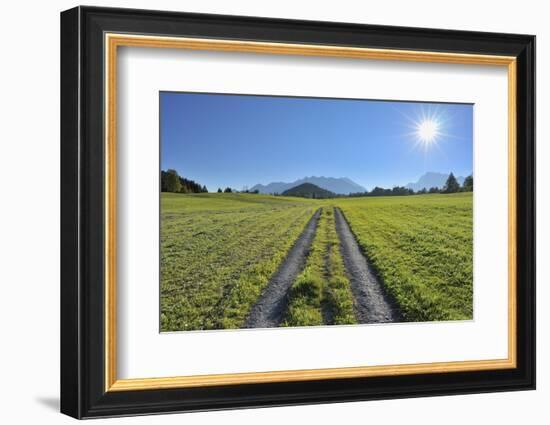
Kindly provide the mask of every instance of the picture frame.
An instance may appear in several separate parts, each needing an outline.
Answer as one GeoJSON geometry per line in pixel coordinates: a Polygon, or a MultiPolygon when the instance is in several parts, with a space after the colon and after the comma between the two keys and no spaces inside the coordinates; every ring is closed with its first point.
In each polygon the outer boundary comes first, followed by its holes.
{"type": "Polygon", "coordinates": [[[535,36],[489,33],[184,13],[80,6],[61,13],[61,412],[76,418],[83,418],[305,404],[535,389],[535,36]],[[317,368],[198,375],[120,379],[117,374],[117,343],[119,330],[117,326],[117,190],[117,121],[121,113],[117,99],[117,54],[120,48],[133,46],[155,49],[177,49],[234,53],[252,53],[298,57],[392,61],[406,63],[481,65],[504,67],[507,72],[508,116],[508,207],[497,214],[508,216],[507,319],[508,356],[502,359],[466,360],[357,367],[317,368]]]}

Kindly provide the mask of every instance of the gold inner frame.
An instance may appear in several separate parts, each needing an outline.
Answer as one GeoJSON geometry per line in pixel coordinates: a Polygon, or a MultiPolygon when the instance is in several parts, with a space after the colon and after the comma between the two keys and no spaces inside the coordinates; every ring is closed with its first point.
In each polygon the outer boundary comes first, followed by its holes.
{"type": "Polygon", "coordinates": [[[516,81],[516,57],[470,54],[331,46],[190,38],[167,37],[106,33],[105,41],[105,221],[105,391],[121,391],[261,383],[364,377],[491,370],[515,368],[517,364],[516,351],[516,261],[517,245],[516,212],[516,81]],[[121,46],[240,52],[385,60],[502,66],[507,67],[508,77],[508,357],[504,359],[372,366],[261,372],[128,379],[118,379],[116,369],[117,356],[116,291],[116,233],[116,183],[117,48],[121,46]]]}

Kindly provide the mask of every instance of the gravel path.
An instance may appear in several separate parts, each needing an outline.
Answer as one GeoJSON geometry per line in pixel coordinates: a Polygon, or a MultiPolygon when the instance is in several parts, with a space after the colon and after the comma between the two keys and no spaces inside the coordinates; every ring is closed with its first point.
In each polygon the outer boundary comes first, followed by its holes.
{"type": "Polygon", "coordinates": [[[342,255],[346,269],[350,278],[351,287],[354,299],[354,305],[356,313],[356,317],[359,323],[380,323],[397,322],[401,321],[401,315],[397,307],[391,301],[387,295],[381,283],[372,270],[361,250],[343,214],[339,208],[335,208],[336,229],[340,239],[342,255]]]}
{"type": "Polygon", "coordinates": [[[288,292],[298,274],[301,272],[304,267],[316,230],[321,211],[319,208],[313,215],[283,261],[264,289],[255,305],[251,309],[247,318],[243,326],[245,328],[266,328],[279,326],[283,319],[285,314],[288,302],[288,292]]]}

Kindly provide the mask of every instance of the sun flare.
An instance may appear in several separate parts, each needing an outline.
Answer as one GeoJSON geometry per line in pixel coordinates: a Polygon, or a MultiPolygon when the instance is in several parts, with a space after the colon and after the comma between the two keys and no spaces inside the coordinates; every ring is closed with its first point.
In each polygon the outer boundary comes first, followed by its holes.
{"type": "Polygon", "coordinates": [[[405,125],[409,130],[407,134],[413,143],[413,148],[420,150],[427,154],[431,151],[436,150],[440,151],[440,145],[446,138],[451,137],[448,133],[449,118],[441,109],[434,106],[429,105],[420,107],[410,115],[403,114],[406,121],[405,125]]]}
{"type": "Polygon", "coordinates": [[[418,123],[416,131],[417,132],[417,136],[423,143],[427,144],[431,144],[437,137],[439,133],[439,123],[432,119],[425,119],[418,123]]]}

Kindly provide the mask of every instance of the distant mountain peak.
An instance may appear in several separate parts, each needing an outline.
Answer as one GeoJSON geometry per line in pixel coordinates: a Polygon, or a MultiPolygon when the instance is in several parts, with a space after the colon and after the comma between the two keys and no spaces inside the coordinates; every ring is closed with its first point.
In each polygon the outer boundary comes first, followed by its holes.
{"type": "Polygon", "coordinates": [[[322,189],[341,195],[347,195],[351,193],[366,192],[365,188],[346,177],[337,178],[321,176],[313,176],[307,177],[289,183],[281,182],[273,182],[266,185],[257,184],[249,190],[253,191],[257,190],[261,193],[268,194],[280,194],[287,190],[305,183],[310,183],[322,189]]]}
{"type": "MultiPolygon", "coordinates": [[[[406,187],[415,191],[421,190],[424,188],[428,190],[433,187],[443,188],[445,184],[450,173],[444,173],[429,171],[431,172],[427,172],[420,177],[417,182],[412,182],[407,184],[406,187]]],[[[465,177],[461,176],[455,176],[459,184],[462,185],[464,181],[465,177]]]]}
{"type": "Polygon", "coordinates": [[[283,192],[282,195],[287,196],[296,196],[300,197],[320,199],[327,198],[331,198],[335,196],[334,192],[329,191],[311,183],[304,183],[293,187],[283,192]]]}

